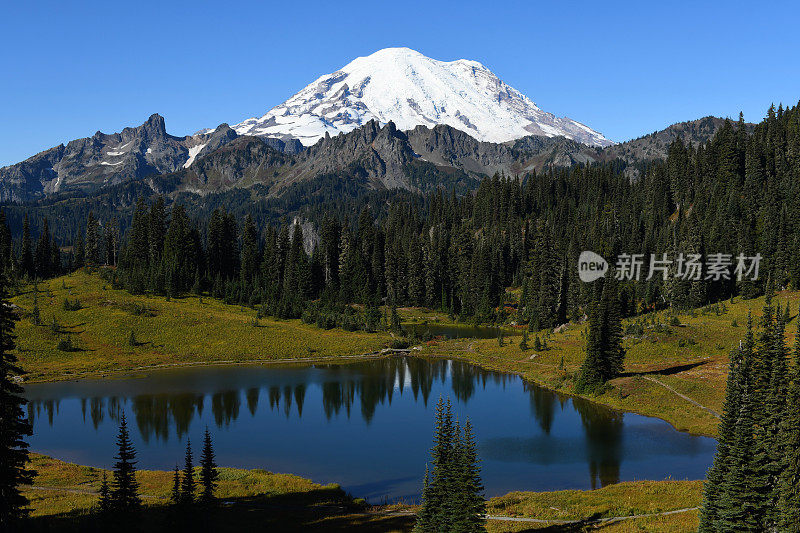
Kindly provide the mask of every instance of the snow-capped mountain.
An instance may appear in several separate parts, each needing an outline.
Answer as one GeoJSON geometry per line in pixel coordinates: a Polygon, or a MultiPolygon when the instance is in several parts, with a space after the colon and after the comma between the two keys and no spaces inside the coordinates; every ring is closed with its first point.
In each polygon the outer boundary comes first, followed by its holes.
{"type": "Polygon", "coordinates": [[[393,121],[399,130],[409,130],[419,125],[432,127],[438,124],[445,124],[466,132],[478,140],[500,143],[530,135],[561,136],[587,144],[601,146],[614,144],[598,132],[572,119],[558,117],[542,110],[530,99],[505,83],[479,62],[462,59],[450,62],[434,60],[408,48],[386,48],[366,57],[359,57],[336,72],[322,76],[283,103],[273,108],[260,118],[251,118],[232,127],[240,135],[297,139],[305,146],[313,145],[323,136],[349,132],[373,119],[383,124],[393,121]]]}

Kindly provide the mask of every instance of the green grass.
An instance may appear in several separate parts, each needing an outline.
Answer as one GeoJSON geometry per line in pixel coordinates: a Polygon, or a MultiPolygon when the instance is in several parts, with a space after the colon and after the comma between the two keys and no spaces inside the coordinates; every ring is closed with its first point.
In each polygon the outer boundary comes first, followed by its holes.
{"type": "MultiPolygon", "coordinates": [[[[666,312],[652,313],[639,318],[660,322],[661,327],[647,327],[642,335],[626,335],[624,343],[626,350],[625,375],[612,381],[609,390],[600,396],[585,396],[594,401],[616,408],[662,418],[680,430],[714,437],[719,420],[715,416],[681,398],[658,383],[648,380],[645,376],[658,380],[713,411],[721,412],[724,397],[730,350],[737,346],[745,331],[748,311],[752,311],[755,323],[761,314],[764,299],[742,300],[725,301],[726,312],[719,314],[697,310],[690,314],[679,315],[681,325],[670,326],[666,312]],[[735,319],[737,327],[731,325],[735,319]]],[[[422,355],[453,357],[473,362],[486,368],[519,374],[528,380],[573,395],[572,382],[585,356],[585,325],[570,324],[564,331],[551,334],[548,340],[549,349],[538,353],[531,349],[524,352],[519,348],[517,339],[508,338],[505,347],[499,347],[495,339],[471,340],[463,339],[426,343],[422,355]]],[[[787,341],[793,343],[800,292],[781,292],[774,299],[784,307],[787,301],[791,303],[792,321],[787,329],[787,341]]]]}
{"type": "MultiPolygon", "coordinates": [[[[413,514],[418,508],[398,505],[369,507],[347,495],[336,484],[320,485],[294,475],[273,473],[260,470],[221,468],[217,496],[222,505],[209,518],[217,530],[247,530],[269,526],[282,530],[359,531],[410,531],[413,526],[413,514]]],[[[487,506],[490,515],[557,520],[580,520],[654,513],[699,506],[703,482],[697,481],[639,481],[622,483],[591,491],[516,492],[490,499],[487,506]]],[[[64,462],[42,455],[32,454],[32,466],[37,472],[33,485],[22,492],[31,500],[32,530],[78,531],[96,522],[95,509],[103,470],[64,462]]],[[[136,473],[145,506],[144,519],[150,530],[159,531],[169,516],[169,498],[173,472],[147,470],[136,473]]],[[[604,531],[664,531],[689,531],[697,528],[697,511],[680,514],[631,520],[604,526],[604,531]]],[[[491,520],[487,524],[492,532],[529,530],[533,525],[528,522],[506,522],[491,520]]]]}
{"type": "MultiPolygon", "coordinates": [[[[247,531],[259,529],[328,531],[333,530],[382,531],[400,530],[395,527],[398,522],[404,528],[410,522],[407,517],[402,519],[383,513],[376,513],[344,492],[337,484],[321,485],[294,475],[273,473],[262,470],[249,470],[221,468],[217,495],[219,504],[215,510],[207,513],[197,510],[193,514],[202,514],[202,520],[210,526],[210,531],[247,531]]],[[[31,521],[28,525],[31,531],[84,531],[93,529],[98,523],[96,508],[103,470],[64,462],[34,453],[31,465],[37,472],[33,485],[24,489],[23,493],[30,501],[31,521]]],[[[168,530],[170,517],[169,496],[172,484],[172,472],[143,470],[137,473],[143,505],[141,530],[157,531],[168,530]]]]}
{"type": "Polygon", "coordinates": [[[294,360],[306,360],[358,355],[378,351],[390,341],[389,334],[324,330],[293,320],[260,319],[255,323],[255,310],[225,304],[212,298],[188,297],[168,300],[164,297],[134,296],[122,290],[114,290],[97,275],[82,271],[38,284],[37,302],[41,325],[35,325],[31,316],[34,303],[34,293],[32,285],[11,300],[21,308],[22,319],[17,324],[17,351],[27,382],[73,378],[78,376],[153,366],[198,363],[294,360]],[[81,310],[65,310],[64,299],[80,300],[81,310]],[[59,349],[59,343],[69,338],[73,347],[70,351],[59,349]],[[133,347],[130,342],[132,331],[136,342],[133,347]]]}
{"type": "MultiPolygon", "coordinates": [[[[666,511],[698,507],[702,497],[702,481],[636,481],[615,484],[600,489],[588,491],[569,490],[549,492],[514,492],[488,500],[489,515],[533,518],[548,520],[584,520],[660,513],[666,511]]],[[[698,523],[698,511],[689,511],[684,513],[655,517],[626,520],[613,525],[605,525],[601,531],[696,531],[698,523]]],[[[490,521],[490,531],[516,531],[519,525],[498,524],[490,521]]],[[[530,528],[531,524],[527,523],[524,528],[530,528]]]]}

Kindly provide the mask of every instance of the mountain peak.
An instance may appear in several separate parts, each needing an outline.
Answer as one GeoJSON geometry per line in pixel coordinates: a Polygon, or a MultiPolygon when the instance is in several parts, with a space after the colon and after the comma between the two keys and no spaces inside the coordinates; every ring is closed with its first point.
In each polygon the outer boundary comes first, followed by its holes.
{"type": "Polygon", "coordinates": [[[503,82],[489,69],[477,61],[462,59],[447,62],[432,59],[408,47],[381,49],[368,56],[358,57],[337,71],[320,77],[285,102],[273,108],[260,118],[252,118],[232,127],[238,134],[298,139],[306,146],[312,145],[327,134],[334,135],[351,131],[372,119],[384,124],[393,121],[400,130],[409,130],[419,125],[431,126],[445,124],[464,131],[480,141],[505,142],[529,135],[562,136],[588,144],[606,146],[613,143],[594,130],[571,119],[557,117],[540,109],[526,96],[503,82]]]}

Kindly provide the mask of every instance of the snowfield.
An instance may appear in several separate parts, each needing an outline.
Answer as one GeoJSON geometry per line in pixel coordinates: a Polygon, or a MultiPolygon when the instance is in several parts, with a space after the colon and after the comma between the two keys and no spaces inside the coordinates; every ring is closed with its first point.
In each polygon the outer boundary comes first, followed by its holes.
{"type": "Polygon", "coordinates": [[[283,103],[275,107],[259,118],[250,118],[232,127],[238,134],[282,138],[287,136],[299,139],[306,146],[313,145],[327,133],[333,136],[341,132],[348,132],[374,119],[383,124],[393,121],[400,130],[409,130],[419,125],[431,126],[445,124],[466,132],[478,140],[500,143],[529,135],[562,136],[591,145],[604,146],[614,144],[597,131],[568,118],[561,118],[540,109],[527,97],[505,83],[479,62],[462,59],[450,62],[434,60],[408,48],[386,48],[366,57],[359,57],[336,72],[322,76],[283,103]]]}

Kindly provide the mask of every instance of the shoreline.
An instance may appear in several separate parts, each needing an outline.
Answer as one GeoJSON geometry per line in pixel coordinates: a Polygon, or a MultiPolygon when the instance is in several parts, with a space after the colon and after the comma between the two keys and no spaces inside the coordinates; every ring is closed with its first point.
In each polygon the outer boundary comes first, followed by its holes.
{"type": "MultiPolygon", "coordinates": [[[[292,359],[215,360],[166,363],[111,370],[86,371],[79,374],[63,374],[46,379],[26,381],[22,381],[21,386],[84,380],[122,379],[131,375],[156,371],[190,368],[197,368],[221,366],[304,366],[319,364],[352,364],[364,361],[377,360],[398,355],[426,358],[451,359],[474,365],[485,370],[517,376],[526,383],[568,398],[578,398],[620,413],[631,413],[664,421],[676,431],[694,436],[708,437],[716,439],[716,436],[708,433],[678,428],[675,423],[665,418],[646,413],[643,409],[638,409],[634,407],[624,408],[599,401],[594,397],[582,395],[561,389],[556,389],[549,384],[526,375],[519,370],[502,369],[453,353],[426,353],[424,346],[418,345],[404,349],[385,348],[374,352],[356,355],[330,356],[312,358],[292,359]]],[[[698,404],[697,408],[706,409],[698,404]]]]}

